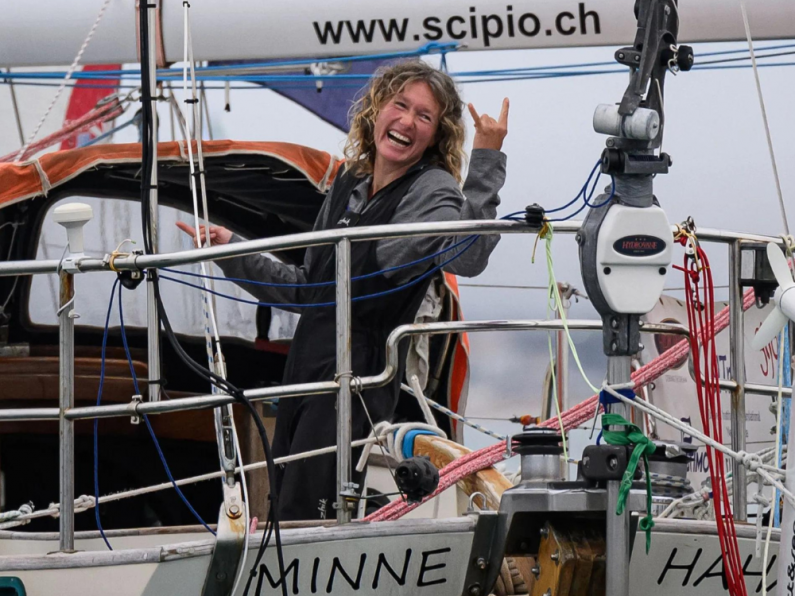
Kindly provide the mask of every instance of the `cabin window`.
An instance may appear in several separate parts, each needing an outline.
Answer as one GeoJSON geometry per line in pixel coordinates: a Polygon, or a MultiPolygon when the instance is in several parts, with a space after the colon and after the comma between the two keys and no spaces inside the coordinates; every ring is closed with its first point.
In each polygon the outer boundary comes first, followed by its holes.
{"type": "MultiPolygon", "coordinates": [[[[124,239],[133,239],[137,244],[124,244],[123,251],[142,248],[140,203],[126,200],[89,198],[73,196],[52,205],[43,222],[36,255],[36,259],[61,259],[66,245],[66,234],[63,228],[52,221],[52,210],[62,204],[69,202],[82,202],[91,205],[94,217],[85,227],[85,253],[99,258],[112,252],[124,239]]],[[[161,290],[169,318],[176,332],[201,337],[204,331],[201,291],[164,280],[161,284],[161,290]]],[[[83,326],[104,327],[110,293],[115,274],[108,272],[76,275],[76,311],[80,316],[76,323],[83,326]]],[[[253,341],[256,337],[255,306],[217,297],[215,305],[220,335],[253,341]]],[[[58,278],[54,275],[38,275],[33,277],[29,306],[29,315],[32,323],[42,325],[57,325],[58,278]]],[[[188,236],[175,227],[176,220],[193,223],[193,215],[169,207],[160,206],[159,252],[173,252],[192,248],[192,242],[188,236]]],[[[146,327],[146,287],[144,282],[134,290],[123,290],[125,327],[146,327]]],[[[252,300],[251,296],[230,282],[215,281],[215,289],[229,295],[252,300]]],[[[206,266],[208,274],[223,277],[219,268],[209,262],[206,266]]],[[[111,328],[118,326],[118,310],[115,304],[110,321],[111,328]]],[[[199,273],[201,268],[197,265],[178,267],[183,270],[199,273]]],[[[186,281],[199,285],[200,279],[184,277],[186,281]]]]}

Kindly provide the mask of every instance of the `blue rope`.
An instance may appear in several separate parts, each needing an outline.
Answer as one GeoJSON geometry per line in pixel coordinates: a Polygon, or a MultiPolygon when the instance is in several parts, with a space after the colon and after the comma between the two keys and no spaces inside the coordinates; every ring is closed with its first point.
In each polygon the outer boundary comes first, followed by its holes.
{"type": "Polygon", "coordinates": [[[111,136],[117,132],[131,125],[135,124],[135,118],[133,118],[128,121],[100,135],[81,145],[81,147],[85,147],[93,145],[111,136]]]}
{"type": "MultiPolygon", "coordinates": [[[[584,198],[585,194],[593,176],[601,164],[601,160],[597,161],[585,183],[576,197],[566,204],[560,207],[552,209],[546,211],[547,214],[551,213],[555,213],[563,210],[569,207],[574,204],[582,197],[584,198]]],[[[597,180],[600,178],[597,176],[597,180]]],[[[601,172],[598,174],[601,175],[601,172]]]]}
{"type": "MultiPolygon", "coordinates": [[[[324,84],[324,88],[362,88],[360,83],[347,83],[339,80],[340,75],[329,75],[329,79],[325,80],[326,75],[318,76],[305,75],[296,78],[294,82],[280,85],[280,80],[262,78],[252,82],[250,86],[243,85],[230,87],[235,90],[292,89],[304,89],[315,88],[317,80],[324,80],[324,84]]],[[[500,77],[501,71],[494,71],[493,75],[486,78],[462,79],[455,73],[451,73],[459,85],[470,84],[491,83],[543,79],[626,73],[626,69],[610,69],[606,70],[578,71],[574,72],[558,72],[550,71],[524,75],[506,76],[500,77]]],[[[723,70],[750,69],[753,65],[695,65],[692,70],[723,70]]],[[[96,84],[75,84],[66,86],[81,88],[138,89],[138,85],[96,84]]],[[[0,85],[39,86],[46,87],[59,87],[61,83],[52,83],[32,82],[28,80],[11,81],[7,80],[0,80],[0,85]]],[[[788,67],[795,66],[795,62],[777,62],[775,63],[759,63],[757,68],[776,67],[788,67]]],[[[224,90],[226,86],[206,86],[204,90],[224,90]]],[[[198,76],[196,80],[223,80],[221,79],[208,79],[198,76]]],[[[241,78],[228,79],[244,82],[241,78]]],[[[74,74],[73,78],[84,78],[74,74]]],[[[2,78],[7,78],[4,72],[2,78]]],[[[173,80],[170,77],[164,80],[173,80]]],[[[15,75],[20,73],[11,73],[15,75]]]]}
{"type": "MultiPolygon", "coordinates": [[[[562,65],[544,66],[526,67],[510,69],[504,69],[497,71],[491,70],[482,70],[460,71],[456,72],[454,76],[488,76],[496,72],[507,74],[515,73],[520,74],[531,72],[541,72],[559,69],[592,68],[596,67],[613,66],[617,65],[615,61],[606,61],[602,62],[591,62],[562,65]]],[[[743,53],[749,53],[748,59],[750,59],[750,51],[746,48],[705,53],[697,53],[699,58],[703,57],[743,53]]],[[[755,52],[762,52],[783,49],[795,48],[795,44],[785,44],[760,48],[756,48],[755,52]]]]}
{"type": "MultiPolygon", "coordinates": [[[[168,478],[178,495],[192,515],[212,534],[216,534],[202,518],[194,508],[176,483],[174,479],[164,454],[154,431],[146,414],[143,414],[143,419],[149,432],[162,464],[168,478]]],[[[127,340],[124,322],[123,310],[122,291],[119,291],[118,298],[120,325],[120,331],[123,345],[130,369],[136,395],[140,393],[137,378],[127,340]]]]}
{"type": "MultiPolygon", "coordinates": [[[[211,293],[217,296],[241,303],[265,307],[288,308],[314,308],[336,306],[336,301],[316,303],[269,303],[236,297],[208,288],[182,280],[163,275],[159,278],[211,293]]],[[[457,254],[419,276],[406,283],[390,289],[375,293],[352,298],[351,303],[389,295],[415,285],[435,273],[467,251],[478,239],[480,235],[474,235],[466,238],[469,243],[457,254]]]]}
{"type": "MultiPolygon", "coordinates": [[[[615,195],[615,178],[611,175],[611,191],[607,199],[600,203],[595,205],[590,203],[593,193],[593,188],[590,196],[584,201],[589,207],[594,208],[599,208],[607,204],[612,200],[615,195]]],[[[594,182],[594,187],[596,184],[594,182]]]]}
{"type": "MultiPolygon", "coordinates": [[[[169,268],[161,268],[160,271],[164,271],[196,278],[209,279],[217,281],[227,281],[247,284],[265,287],[303,288],[320,287],[327,287],[336,285],[336,281],[317,282],[307,283],[288,283],[264,282],[240,278],[205,275],[186,271],[169,268]]],[[[407,263],[391,267],[378,271],[353,277],[351,279],[352,282],[370,278],[387,273],[417,265],[442,255],[464,244],[470,240],[473,236],[469,236],[450,246],[435,253],[407,263]]]]}
{"type": "MultiPolygon", "coordinates": [[[[333,62],[356,62],[374,60],[386,60],[427,55],[437,53],[444,55],[449,52],[458,50],[459,44],[455,42],[429,42],[414,50],[407,51],[355,56],[346,56],[333,58],[333,62]]],[[[201,67],[194,68],[196,73],[213,72],[241,68],[262,68],[292,66],[306,66],[318,62],[317,58],[302,59],[273,62],[242,63],[201,67]]],[[[105,79],[121,77],[139,78],[141,74],[140,69],[123,69],[119,70],[110,70],[73,73],[72,78],[89,79],[105,79]]],[[[11,72],[2,74],[2,78],[49,78],[62,79],[67,74],[63,71],[47,71],[38,73],[26,72],[11,72]]],[[[182,69],[169,68],[157,70],[158,80],[174,78],[181,79],[182,75],[182,69]]]]}
{"type": "MultiPolygon", "coordinates": [[[[415,284],[439,270],[460,256],[473,245],[480,235],[471,235],[458,242],[433,254],[417,259],[408,263],[398,265],[374,272],[352,277],[350,281],[358,281],[413,266],[431,260],[463,245],[467,244],[463,249],[451,258],[406,284],[381,292],[352,298],[352,302],[383,296],[398,291],[415,284]]],[[[336,285],[336,281],[305,283],[286,283],[264,282],[239,278],[204,275],[170,268],[162,268],[159,270],[197,278],[247,284],[266,287],[304,288],[317,287],[326,287],[336,285]]],[[[302,304],[282,303],[267,303],[239,298],[184,281],[167,276],[161,275],[162,279],[210,292],[215,295],[238,302],[257,306],[283,308],[325,307],[334,306],[336,302],[302,304]]],[[[504,220],[523,221],[515,216],[523,215],[525,211],[518,211],[500,218],[504,220]]]]}
{"type": "MultiPolygon", "coordinates": [[[[514,74],[520,76],[531,73],[539,73],[541,78],[546,78],[548,74],[563,75],[567,77],[568,73],[558,73],[554,70],[615,66],[615,61],[603,61],[558,65],[540,66],[506,69],[461,71],[450,74],[455,77],[477,77],[514,74]]],[[[334,62],[352,62],[372,60],[383,60],[439,53],[444,57],[447,53],[458,49],[458,43],[439,43],[431,42],[411,51],[334,58],[334,62]]],[[[273,62],[263,62],[247,64],[236,64],[196,67],[196,74],[219,72],[243,66],[247,68],[259,68],[293,66],[303,66],[317,62],[317,58],[273,62]]],[[[81,79],[136,78],[140,77],[140,69],[123,69],[74,73],[72,78],[81,79]]],[[[3,80],[12,79],[48,78],[61,79],[66,75],[61,71],[49,71],[47,72],[20,72],[2,73],[3,80]]],[[[698,57],[703,57],[745,53],[749,53],[747,48],[700,53],[698,57]]],[[[181,78],[181,71],[171,68],[157,70],[158,79],[181,78]]],[[[775,50],[795,48],[795,44],[781,44],[756,49],[758,53],[775,50]]],[[[292,77],[296,75],[241,75],[235,80],[247,80],[247,77],[292,77]]],[[[317,77],[337,78],[343,76],[368,78],[368,75],[317,75],[317,77]]],[[[577,74],[600,74],[608,72],[626,72],[625,69],[605,71],[583,72],[577,74]]],[[[757,59],[764,59],[766,55],[757,55],[757,59]]],[[[697,65],[693,68],[706,67],[697,65]]],[[[304,75],[301,80],[308,80],[304,75]]]]}
{"type": "Polygon", "coordinates": [[[572,206],[582,198],[583,204],[574,212],[564,217],[548,219],[552,222],[566,221],[573,218],[581,212],[587,207],[594,209],[601,207],[609,203],[615,195],[615,179],[611,174],[611,191],[607,199],[597,204],[591,202],[595,193],[598,182],[601,176],[601,171],[598,171],[601,164],[601,160],[596,162],[589,175],[585,183],[576,197],[564,205],[553,209],[547,210],[546,214],[559,212],[572,206]],[[593,183],[590,182],[593,178],[593,183]]]}
{"type": "MultiPolygon", "coordinates": [[[[99,481],[98,428],[99,418],[95,418],[93,430],[93,452],[94,464],[93,468],[95,505],[94,510],[96,524],[101,536],[109,550],[113,550],[106,536],[100,520],[99,503],[99,481]]],[[[97,398],[96,405],[100,407],[103,390],[105,373],[105,359],[110,317],[113,305],[113,301],[118,283],[118,277],[112,287],[105,323],[101,348],[101,364],[97,398]]]]}

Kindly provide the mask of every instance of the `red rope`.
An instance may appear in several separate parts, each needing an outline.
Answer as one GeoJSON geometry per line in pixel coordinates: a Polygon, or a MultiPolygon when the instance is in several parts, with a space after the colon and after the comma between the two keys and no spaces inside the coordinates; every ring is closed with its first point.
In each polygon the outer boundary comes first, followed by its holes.
{"type": "MultiPolygon", "coordinates": [[[[496,444],[473,452],[452,462],[440,470],[440,484],[436,491],[424,500],[429,500],[464,478],[503,460],[506,454],[506,444],[504,440],[496,444]]],[[[635,384],[636,391],[658,378],[668,371],[681,363],[682,359],[687,357],[690,349],[689,339],[683,339],[664,353],[634,372],[631,377],[635,384]]],[[[593,417],[599,396],[594,395],[568,410],[563,412],[561,416],[565,430],[578,427],[593,417]]],[[[400,500],[396,500],[363,519],[362,521],[385,521],[398,519],[419,505],[410,505],[400,500]]],[[[727,306],[714,318],[714,328],[705,330],[704,338],[696,337],[695,342],[700,343],[705,339],[710,339],[728,327],[730,319],[730,312],[727,306]]],[[[748,310],[755,302],[753,290],[748,290],[743,296],[743,310],[748,310]]],[[[547,428],[559,428],[560,423],[556,416],[538,425],[547,428]]]]}
{"type": "MultiPolygon", "coordinates": [[[[704,433],[718,442],[723,444],[723,429],[717,351],[715,342],[714,285],[707,255],[700,247],[696,247],[695,259],[685,254],[684,264],[687,311],[694,371],[701,419],[704,433]],[[702,353],[698,353],[700,342],[702,353]]],[[[711,447],[707,448],[717,529],[721,546],[725,577],[729,592],[733,596],[746,596],[747,592],[726,479],[725,458],[711,447]]],[[[683,245],[688,240],[682,238],[683,245]]]]}

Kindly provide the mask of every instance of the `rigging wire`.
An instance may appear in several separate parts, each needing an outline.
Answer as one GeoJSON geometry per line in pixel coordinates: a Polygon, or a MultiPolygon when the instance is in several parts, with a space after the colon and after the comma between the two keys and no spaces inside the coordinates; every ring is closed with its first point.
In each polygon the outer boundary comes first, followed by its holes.
{"type": "Polygon", "coordinates": [[[44,123],[55,106],[61,95],[67,86],[67,83],[72,77],[79,64],[83,54],[91,41],[110,3],[110,0],[104,0],[99,12],[87,36],[83,42],[79,50],[72,63],[66,72],[62,82],[47,109],[30,135],[27,140],[20,149],[14,161],[19,161],[25,153],[30,145],[36,137],[44,123]]]}
{"type": "Polygon", "coordinates": [[[81,147],[87,147],[99,143],[112,136],[116,133],[132,125],[138,124],[139,120],[137,115],[129,120],[105,132],[82,144],[81,147]]]}
{"type": "Polygon", "coordinates": [[[790,232],[778,171],[772,139],[759,75],[756,57],[747,13],[745,0],[740,0],[740,4],[746,36],[753,69],[757,92],[771,161],[782,219],[784,226],[785,232],[788,236],[790,232]]]}
{"type": "MultiPolygon", "coordinates": [[[[184,22],[183,83],[184,105],[192,105],[191,131],[197,146],[198,172],[195,172],[191,140],[187,142],[189,166],[189,183],[192,195],[194,222],[196,229],[196,242],[198,246],[210,246],[209,216],[202,142],[202,107],[206,107],[206,97],[202,86],[201,94],[197,94],[197,90],[190,18],[190,3],[186,1],[183,5],[184,22]],[[201,190],[202,210],[206,233],[205,243],[201,243],[199,214],[196,185],[198,181],[201,190]],[[188,71],[190,71],[190,99],[188,99],[188,71]]],[[[223,378],[227,376],[213,300],[207,292],[203,292],[202,296],[205,325],[204,331],[209,370],[213,370],[223,378]]],[[[245,515],[243,543],[243,552],[236,574],[231,593],[234,594],[242,577],[248,552],[250,513],[249,495],[245,473],[241,473],[241,486],[243,495],[245,515]]],[[[243,465],[241,449],[231,405],[215,409],[214,416],[215,427],[218,438],[223,432],[221,425],[225,417],[231,421],[232,436],[237,461],[242,470],[243,465]]],[[[213,282],[202,280],[202,286],[213,288],[213,282]]],[[[201,262],[200,267],[202,274],[207,275],[205,263],[201,262]]],[[[211,384],[211,393],[218,393],[218,388],[211,384]]],[[[234,469],[228,473],[234,478],[234,469]]]]}
{"type": "MultiPolygon", "coordinates": [[[[779,459],[782,443],[782,435],[781,430],[783,397],[782,392],[784,380],[784,368],[785,340],[789,332],[788,324],[780,333],[778,359],[778,390],[776,402],[776,423],[775,427],[776,433],[775,450],[776,464],[780,465],[779,459]]],[[[762,563],[762,576],[763,596],[767,596],[767,567],[772,530],[776,516],[773,512],[779,508],[778,493],[778,489],[773,487],[772,492],[771,505],[767,529],[764,544],[764,549],[762,563]]],[[[756,514],[761,518],[762,514],[760,504],[760,511],[756,514]]]]}
{"type": "MultiPolygon", "coordinates": [[[[257,410],[242,391],[226,379],[194,361],[181,345],[172,327],[163,302],[156,270],[149,270],[147,274],[147,282],[151,283],[160,323],[172,348],[177,356],[190,371],[227,393],[244,406],[252,417],[265,453],[269,479],[271,504],[266,525],[273,524],[277,558],[280,575],[284,576],[284,561],[278,517],[278,496],[275,483],[275,469],[270,443],[267,437],[267,432],[257,410]]],[[[143,235],[145,251],[150,254],[154,252],[150,230],[152,229],[149,186],[152,168],[156,167],[152,153],[155,135],[152,121],[153,101],[150,75],[148,35],[148,10],[140,10],[139,15],[139,26],[141,37],[141,74],[143,107],[141,192],[143,235]]],[[[286,582],[282,586],[282,596],[287,596],[286,582]]],[[[263,540],[262,549],[267,548],[268,540],[263,540]]],[[[266,530],[265,534],[269,537],[271,533],[266,530]]]]}
{"type": "MultiPolygon", "coordinates": [[[[16,93],[15,87],[12,80],[9,85],[9,90],[17,128],[21,146],[25,144],[25,139],[16,93]]],[[[7,72],[11,73],[11,68],[7,68],[7,72]]]]}

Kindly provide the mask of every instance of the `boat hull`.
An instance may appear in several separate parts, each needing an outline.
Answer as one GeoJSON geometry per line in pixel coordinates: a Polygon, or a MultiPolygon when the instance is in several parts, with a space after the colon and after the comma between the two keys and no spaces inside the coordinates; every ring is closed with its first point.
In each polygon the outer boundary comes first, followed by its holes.
{"type": "MultiPolygon", "coordinates": [[[[439,520],[412,520],[283,530],[286,585],[290,594],[330,594],[348,596],[431,594],[435,596],[460,596],[463,592],[475,522],[468,517],[439,520]]],[[[62,596],[86,596],[113,593],[119,596],[201,595],[214,543],[198,532],[181,534],[145,533],[134,535],[110,532],[110,539],[116,550],[106,551],[100,537],[88,533],[77,538],[78,554],[45,554],[58,547],[55,535],[26,538],[23,533],[5,533],[0,538],[0,577],[18,577],[29,594],[58,594],[62,596]]],[[[647,556],[642,534],[636,537],[630,569],[630,594],[648,596],[716,596],[725,594],[719,543],[713,522],[660,521],[653,533],[651,549],[647,556]]],[[[760,593],[762,560],[754,558],[754,526],[738,526],[739,541],[749,594],[760,593]]],[[[250,595],[282,594],[275,549],[270,548],[258,567],[250,595]]],[[[770,548],[767,585],[770,596],[776,595],[775,585],[778,533],[776,529],[770,548]]],[[[247,572],[253,566],[261,533],[252,536],[246,562],[247,572]]],[[[242,584],[235,595],[244,593],[242,584]]]]}

